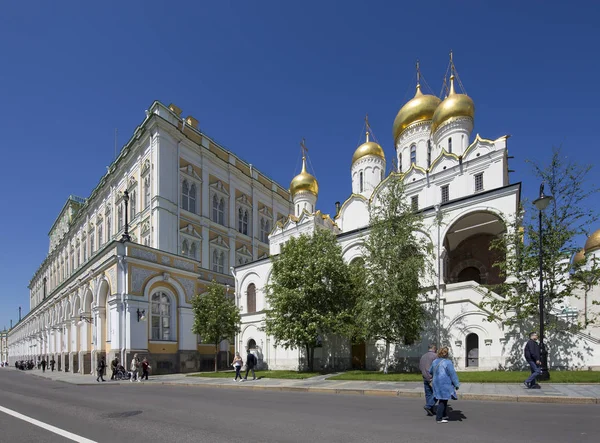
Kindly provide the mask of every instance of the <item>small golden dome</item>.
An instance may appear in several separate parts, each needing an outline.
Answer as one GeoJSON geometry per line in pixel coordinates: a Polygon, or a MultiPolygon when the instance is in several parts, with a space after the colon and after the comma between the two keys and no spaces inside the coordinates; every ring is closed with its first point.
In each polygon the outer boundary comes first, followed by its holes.
{"type": "Polygon", "coordinates": [[[431,132],[433,133],[445,122],[454,117],[468,117],[474,120],[475,108],[473,100],[465,94],[456,94],[454,87],[454,74],[450,78],[450,91],[447,97],[437,108],[433,116],[433,122],[431,128],[431,132]]]}
{"type": "Polygon", "coordinates": [[[573,262],[575,264],[585,261],[585,250],[583,249],[581,249],[574,255],[573,262]]]}
{"type": "Polygon", "coordinates": [[[422,94],[418,83],[415,96],[402,107],[395,118],[393,126],[393,133],[394,141],[396,141],[400,134],[410,125],[417,122],[430,120],[432,119],[437,108],[440,105],[441,101],[438,97],[431,95],[426,95],[422,94]]]}
{"type": "Polygon", "coordinates": [[[299,192],[306,191],[311,193],[316,196],[318,196],[318,183],[315,177],[306,171],[306,159],[303,155],[302,171],[296,176],[292,180],[290,186],[290,191],[292,198],[299,192]]]}
{"type": "Polygon", "coordinates": [[[359,159],[370,155],[377,156],[385,160],[385,155],[383,150],[381,146],[375,142],[369,141],[369,131],[366,134],[366,142],[359,146],[354,153],[352,160],[352,165],[359,159]]]}
{"type": "Polygon", "coordinates": [[[600,249],[600,229],[590,235],[585,244],[584,248],[586,253],[600,249]]]}

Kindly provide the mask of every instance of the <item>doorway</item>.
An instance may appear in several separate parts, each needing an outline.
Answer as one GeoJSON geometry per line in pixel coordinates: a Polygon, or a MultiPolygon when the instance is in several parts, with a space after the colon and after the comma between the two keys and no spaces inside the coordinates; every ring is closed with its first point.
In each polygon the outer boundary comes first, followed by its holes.
{"type": "Polygon", "coordinates": [[[478,357],[479,347],[478,343],[479,341],[478,335],[475,333],[469,333],[466,338],[466,367],[478,367],[479,365],[478,357]]]}
{"type": "Polygon", "coordinates": [[[365,341],[357,344],[352,344],[352,369],[361,370],[365,368],[366,356],[366,346],[365,341]]]}

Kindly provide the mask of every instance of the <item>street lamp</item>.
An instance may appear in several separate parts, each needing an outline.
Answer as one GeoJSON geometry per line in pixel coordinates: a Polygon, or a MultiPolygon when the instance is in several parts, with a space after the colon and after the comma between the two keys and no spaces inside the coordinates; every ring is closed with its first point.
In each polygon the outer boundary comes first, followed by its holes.
{"type": "Polygon", "coordinates": [[[125,221],[124,232],[121,239],[121,242],[131,242],[131,236],[129,235],[128,226],[128,209],[129,195],[128,190],[125,190],[123,194],[125,217],[125,221]]]}
{"type": "Polygon", "coordinates": [[[542,380],[548,380],[550,377],[547,358],[548,354],[544,342],[544,304],[543,281],[543,254],[542,241],[543,237],[542,222],[542,213],[548,206],[553,199],[552,195],[544,195],[544,182],[540,186],[540,194],[538,199],[533,202],[539,212],[539,294],[539,307],[540,337],[540,341],[541,373],[539,377],[542,380]]]}

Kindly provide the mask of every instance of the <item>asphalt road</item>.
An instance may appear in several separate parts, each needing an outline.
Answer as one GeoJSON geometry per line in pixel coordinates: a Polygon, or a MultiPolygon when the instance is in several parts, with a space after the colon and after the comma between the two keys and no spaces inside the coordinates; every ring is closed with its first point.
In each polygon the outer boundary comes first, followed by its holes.
{"type": "MultiPolygon", "coordinates": [[[[119,385],[107,383],[93,386],[77,386],[40,378],[20,372],[0,370],[0,406],[96,442],[145,442],[151,441],[231,443],[258,442],[428,442],[444,439],[444,443],[493,442],[597,442],[596,424],[600,413],[600,405],[573,405],[454,401],[449,424],[438,424],[422,410],[422,399],[376,397],[307,393],[297,393],[169,386],[138,383],[119,385]]],[[[0,442],[57,442],[72,441],[44,429],[9,415],[0,408],[0,442]]]]}

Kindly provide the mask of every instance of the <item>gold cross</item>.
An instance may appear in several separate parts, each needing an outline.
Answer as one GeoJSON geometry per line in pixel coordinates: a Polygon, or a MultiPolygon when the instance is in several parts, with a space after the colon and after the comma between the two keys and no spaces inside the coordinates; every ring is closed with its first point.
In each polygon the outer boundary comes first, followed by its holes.
{"type": "Polygon", "coordinates": [[[305,139],[304,137],[300,143],[303,159],[306,158],[306,154],[308,151],[308,149],[305,144],[305,139]]]}

